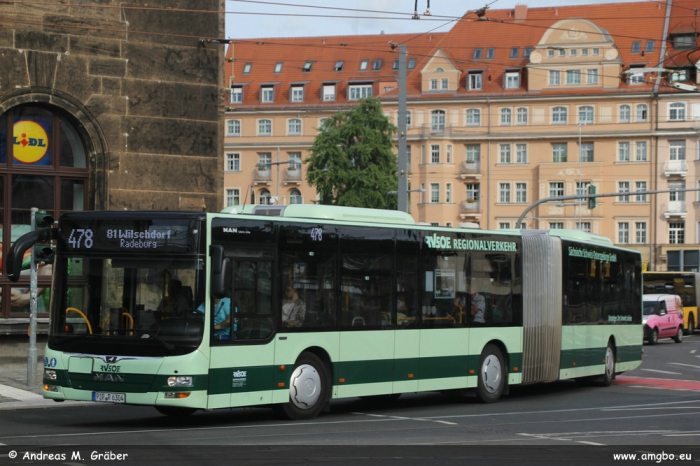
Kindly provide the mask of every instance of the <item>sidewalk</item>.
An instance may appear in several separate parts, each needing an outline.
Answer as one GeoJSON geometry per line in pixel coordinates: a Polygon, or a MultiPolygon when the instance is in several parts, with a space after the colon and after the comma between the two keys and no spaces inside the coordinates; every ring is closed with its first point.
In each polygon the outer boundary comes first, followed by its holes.
{"type": "Polygon", "coordinates": [[[57,407],[84,404],[77,402],[70,402],[56,403],[55,401],[44,399],[42,395],[42,388],[43,366],[42,362],[37,362],[36,369],[36,383],[31,386],[27,386],[27,359],[15,358],[0,358],[0,410],[45,407],[57,407]]]}

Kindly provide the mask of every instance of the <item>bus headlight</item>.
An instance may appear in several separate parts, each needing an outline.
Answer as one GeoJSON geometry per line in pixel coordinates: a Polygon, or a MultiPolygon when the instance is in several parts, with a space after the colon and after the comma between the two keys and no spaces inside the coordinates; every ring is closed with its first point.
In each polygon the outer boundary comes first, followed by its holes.
{"type": "Polygon", "coordinates": [[[57,374],[55,370],[51,370],[45,369],[44,372],[44,378],[47,379],[52,380],[56,380],[57,378],[57,374]]]}
{"type": "Polygon", "coordinates": [[[168,386],[173,387],[193,387],[193,376],[175,376],[173,377],[169,377],[167,381],[168,386]]]}

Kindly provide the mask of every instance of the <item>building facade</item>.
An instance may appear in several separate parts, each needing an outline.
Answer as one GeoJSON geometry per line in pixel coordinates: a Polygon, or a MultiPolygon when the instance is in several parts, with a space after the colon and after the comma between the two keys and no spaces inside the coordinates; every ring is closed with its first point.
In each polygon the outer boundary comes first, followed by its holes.
{"type": "Polygon", "coordinates": [[[310,203],[318,200],[314,188],[306,184],[303,162],[324,118],[355,105],[358,100],[372,95],[381,98],[386,116],[398,123],[398,43],[407,45],[407,132],[410,212],[416,221],[456,227],[463,222],[476,222],[483,228],[580,229],[606,236],[617,244],[639,250],[650,269],[697,269],[700,234],[699,193],[679,190],[700,188],[697,169],[700,162],[700,95],[697,91],[698,32],[692,18],[696,1],[671,1],[532,8],[520,4],[513,10],[488,10],[482,19],[469,12],[447,33],[435,34],[237,40],[226,53],[227,109],[225,119],[224,204],[265,203],[310,203]],[[527,206],[543,198],[586,193],[590,184],[600,193],[621,193],[614,197],[599,198],[597,207],[589,209],[586,201],[548,202],[529,212],[521,226],[516,223],[527,206]],[[676,190],[656,195],[643,193],[652,190],[676,190]]]}
{"type": "MultiPolygon", "coordinates": [[[[200,40],[224,37],[223,0],[123,2],[105,0],[74,3],[38,2],[5,2],[0,5],[0,201],[3,227],[0,246],[7,249],[17,237],[29,230],[31,207],[54,218],[68,211],[145,209],[164,210],[219,210],[223,177],[219,168],[223,162],[223,47],[200,40]]],[[[16,285],[0,274],[0,334],[27,334],[28,310],[28,278],[22,277],[16,285]]],[[[45,329],[51,274],[50,264],[39,264],[39,306],[40,330],[45,329]]]]}

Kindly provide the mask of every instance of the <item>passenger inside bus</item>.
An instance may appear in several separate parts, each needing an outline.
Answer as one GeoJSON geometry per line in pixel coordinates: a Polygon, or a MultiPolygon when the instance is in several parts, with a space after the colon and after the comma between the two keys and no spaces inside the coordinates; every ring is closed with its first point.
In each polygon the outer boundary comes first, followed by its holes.
{"type": "Polygon", "coordinates": [[[285,292],[285,296],[282,307],[282,324],[286,327],[300,327],[304,322],[306,311],[306,306],[304,301],[299,297],[296,289],[291,284],[286,286],[285,292]]]}
{"type": "Polygon", "coordinates": [[[486,305],[485,298],[479,293],[478,293],[475,288],[472,284],[471,305],[471,315],[473,316],[472,323],[485,323],[485,315],[486,305]]]}

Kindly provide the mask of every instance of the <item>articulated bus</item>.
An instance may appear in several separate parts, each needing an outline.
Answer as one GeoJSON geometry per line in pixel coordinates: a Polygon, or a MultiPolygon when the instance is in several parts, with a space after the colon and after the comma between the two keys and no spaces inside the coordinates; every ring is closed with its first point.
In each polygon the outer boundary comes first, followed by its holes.
{"type": "Polygon", "coordinates": [[[643,294],[673,294],[681,297],[683,308],[684,334],[693,334],[697,326],[698,319],[697,291],[700,286],[700,273],[694,272],[643,272],[643,294]]]}
{"type": "Polygon", "coordinates": [[[615,247],[606,238],[577,231],[502,230],[496,231],[419,226],[403,212],[326,206],[292,205],[287,206],[247,206],[218,213],[147,212],[82,212],[62,215],[56,228],[29,233],[16,241],[6,262],[6,272],[11,279],[19,277],[23,252],[37,242],[53,241],[55,248],[49,336],[45,353],[43,382],[45,398],[153,406],[164,415],[181,416],[200,410],[260,405],[269,406],[288,419],[309,419],[330,408],[331,398],[379,396],[389,400],[407,392],[446,391],[494,403],[513,386],[569,379],[610,385],[616,374],[636,368],[642,361],[642,287],[641,256],[636,252],[615,247]]]}

